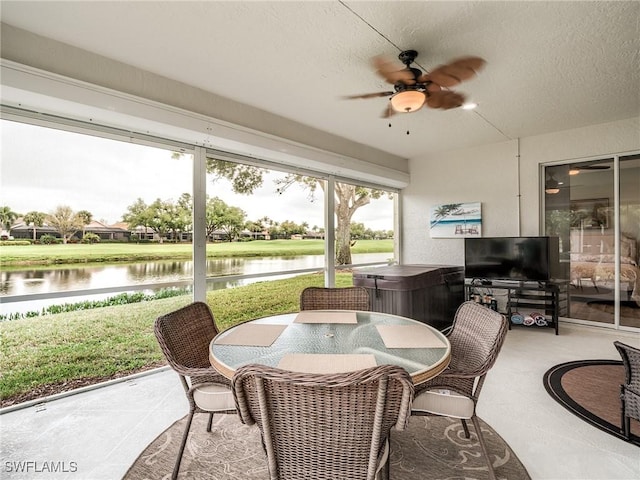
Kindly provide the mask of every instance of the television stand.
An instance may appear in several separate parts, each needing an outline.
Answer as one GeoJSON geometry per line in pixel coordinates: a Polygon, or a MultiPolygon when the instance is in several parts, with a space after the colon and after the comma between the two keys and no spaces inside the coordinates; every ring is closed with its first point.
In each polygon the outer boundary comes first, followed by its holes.
{"type": "Polygon", "coordinates": [[[522,326],[530,328],[554,328],[556,336],[558,333],[559,318],[561,314],[569,316],[569,307],[570,303],[569,296],[569,280],[537,281],[514,281],[492,280],[488,286],[484,281],[476,279],[465,279],[466,298],[474,301],[474,296],[479,294],[481,299],[486,290],[503,290],[507,292],[506,311],[501,313],[505,314],[509,322],[509,330],[514,326],[522,326]],[[534,310],[544,316],[544,321],[530,323],[526,325],[522,323],[514,323],[513,315],[517,313],[519,308],[534,310]]]}

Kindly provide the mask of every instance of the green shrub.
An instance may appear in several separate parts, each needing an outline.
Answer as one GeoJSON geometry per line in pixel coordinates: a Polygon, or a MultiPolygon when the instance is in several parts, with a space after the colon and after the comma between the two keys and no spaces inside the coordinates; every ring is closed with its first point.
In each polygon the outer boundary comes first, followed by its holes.
{"type": "Polygon", "coordinates": [[[57,238],[53,236],[48,234],[43,234],[40,239],[40,243],[48,245],[58,243],[58,239],[57,238]]]}
{"type": "Polygon", "coordinates": [[[100,242],[100,238],[97,234],[90,232],[86,232],[88,233],[85,233],[81,241],[84,244],[93,244],[98,243],[100,242]]]}
{"type": "Polygon", "coordinates": [[[31,245],[33,241],[26,239],[22,239],[20,240],[4,240],[0,241],[0,245],[3,246],[20,246],[31,245]]]}
{"type": "Polygon", "coordinates": [[[53,305],[43,308],[42,311],[30,311],[22,313],[0,314],[0,321],[15,320],[23,318],[31,318],[43,315],[50,315],[71,312],[81,310],[86,310],[117,305],[123,305],[173,297],[187,294],[189,290],[182,288],[167,288],[151,294],[145,294],[144,292],[124,293],[102,300],[90,300],[74,303],[66,303],[58,305],[53,305]]]}

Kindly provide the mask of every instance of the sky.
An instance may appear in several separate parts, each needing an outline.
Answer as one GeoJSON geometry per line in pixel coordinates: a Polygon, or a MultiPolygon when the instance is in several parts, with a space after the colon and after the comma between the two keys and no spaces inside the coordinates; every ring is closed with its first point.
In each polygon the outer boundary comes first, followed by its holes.
{"type": "MultiPolygon", "coordinates": [[[[0,204],[22,214],[32,211],[50,212],[60,205],[70,206],[74,211],[87,210],[92,213],[94,219],[109,224],[117,223],[137,198],[142,198],[148,205],[158,198],[176,201],[183,192],[191,193],[192,189],[190,155],[175,160],[167,150],[47,128],[1,120],[0,204]]],[[[290,220],[296,223],[307,222],[310,227],[323,225],[323,203],[322,192],[317,193],[315,201],[310,201],[306,190],[296,184],[280,195],[272,181],[285,175],[280,172],[273,172],[265,176],[263,186],[249,196],[234,194],[226,180],[207,179],[207,193],[210,197],[217,196],[230,205],[239,207],[247,213],[247,220],[256,220],[265,216],[279,222],[290,220]]],[[[353,221],[362,223],[373,230],[392,230],[393,201],[385,199],[376,200],[356,212],[353,221]]]]}

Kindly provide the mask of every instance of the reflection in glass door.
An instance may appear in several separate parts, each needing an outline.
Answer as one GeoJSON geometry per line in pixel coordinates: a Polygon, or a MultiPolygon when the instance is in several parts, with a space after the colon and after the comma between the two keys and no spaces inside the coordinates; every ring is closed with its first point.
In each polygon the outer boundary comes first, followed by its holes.
{"type": "Polygon", "coordinates": [[[640,267],[640,254],[639,250],[640,230],[640,154],[620,156],[620,212],[619,216],[620,234],[620,325],[626,327],[640,327],[640,267]]]}
{"type": "Polygon", "coordinates": [[[620,157],[619,163],[620,175],[616,175],[617,163],[613,157],[546,167],[544,172],[545,178],[545,234],[560,236],[561,259],[566,277],[570,280],[571,301],[569,314],[571,318],[609,324],[615,324],[619,314],[619,326],[640,328],[640,270],[638,266],[638,240],[640,236],[640,155],[620,157]],[[620,208],[616,210],[618,196],[620,208]]]}

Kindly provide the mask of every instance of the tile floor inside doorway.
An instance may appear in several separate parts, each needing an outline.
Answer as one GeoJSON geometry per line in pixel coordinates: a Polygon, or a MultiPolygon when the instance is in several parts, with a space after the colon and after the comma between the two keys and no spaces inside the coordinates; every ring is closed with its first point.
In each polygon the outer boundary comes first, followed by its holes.
{"type": "MultiPolygon", "coordinates": [[[[577,359],[620,359],[611,342],[617,339],[640,347],[640,338],[638,334],[562,323],[559,336],[555,336],[552,329],[531,330],[524,328],[515,328],[509,332],[503,349],[495,366],[488,376],[478,408],[479,416],[489,423],[510,445],[527,468],[533,480],[542,479],[640,479],[640,449],[584,423],[550,398],[542,384],[542,376],[547,369],[556,364],[577,359]]],[[[144,447],[173,422],[187,413],[187,403],[176,374],[167,370],[106,387],[0,415],[1,442],[0,447],[0,479],[43,479],[112,480],[121,478],[144,447]],[[15,471],[16,462],[34,462],[41,467],[46,461],[68,471],[56,473],[36,472],[20,473],[15,471]]]]}

